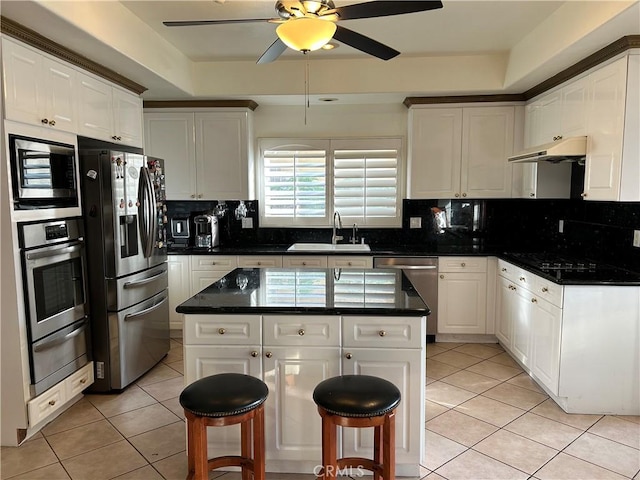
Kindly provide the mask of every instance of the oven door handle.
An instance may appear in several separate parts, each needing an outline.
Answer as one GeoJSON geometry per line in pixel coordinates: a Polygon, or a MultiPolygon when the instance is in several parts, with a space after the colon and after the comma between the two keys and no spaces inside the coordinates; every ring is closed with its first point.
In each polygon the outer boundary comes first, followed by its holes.
{"type": "Polygon", "coordinates": [[[140,280],[136,281],[132,281],[124,283],[123,288],[127,289],[128,288],[133,288],[138,286],[147,284],[154,281],[160,277],[165,276],[166,276],[168,272],[166,270],[147,278],[140,280]]]}
{"type": "Polygon", "coordinates": [[[158,308],[168,300],[168,297],[164,297],[163,300],[156,304],[148,308],[147,308],[135,313],[127,314],[124,316],[124,320],[126,321],[134,318],[137,317],[145,315],[150,312],[155,310],[158,308]]]}
{"type": "Polygon", "coordinates": [[[78,242],[69,246],[57,247],[52,247],[48,248],[44,251],[32,252],[27,252],[25,256],[26,260],[34,260],[44,258],[52,257],[64,254],[70,253],[79,252],[83,247],[82,243],[78,242]]]}
{"type": "Polygon", "coordinates": [[[86,329],[88,323],[85,321],[83,324],[73,331],[66,334],[60,333],[52,335],[52,338],[48,339],[48,340],[33,347],[34,352],[40,352],[54,347],[64,343],[70,339],[76,337],[86,329]]]}

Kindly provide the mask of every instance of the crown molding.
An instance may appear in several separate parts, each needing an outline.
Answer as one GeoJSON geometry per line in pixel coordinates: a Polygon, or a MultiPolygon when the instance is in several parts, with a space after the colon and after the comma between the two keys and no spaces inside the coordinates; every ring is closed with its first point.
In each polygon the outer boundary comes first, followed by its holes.
{"type": "Polygon", "coordinates": [[[160,108],[247,108],[253,111],[260,105],[252,100],[179,100],[177,101],[143,101],[143,108],[149,109],[160,108]]]}
{"type": "Polygon", "coordinates": [[[473,95],[451,96],[413,97],[406,97],[402,103],[408,108],[417,105],[444,104],[457,103],[475,103],[498,102],[513,102],[524,101],[525,97],[521,94],[497,94],[493,95],[473,95]]]}
{"type": "Polygon", "coordinates": [[[83,56],[61,45],[18,23],[3,16],[0,16],[0,32],[36,48],[42,51],[99,76],[139,95],[148,89],[147,88],[83,56]]]}

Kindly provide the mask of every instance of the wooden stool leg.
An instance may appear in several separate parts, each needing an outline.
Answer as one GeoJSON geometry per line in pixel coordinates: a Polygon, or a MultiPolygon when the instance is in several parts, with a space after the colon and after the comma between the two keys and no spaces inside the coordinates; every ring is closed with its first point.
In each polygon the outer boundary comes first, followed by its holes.
{"type": "MultiPolygon", "coordinates": [[[[245,460],[251,458],[251,435],[250,420],[245,422],[241,423],[241,455],[245,460]]],[[[250,480],[250,470],[246,461],[241,467],[241,476],[242,480],[250,480]]]]}
{"type": "Polygon", "coordinates": [[[383,427],[383,476],[384,480],[395,480],[395,452],[396,448],[395,441],[395,410],[394,410],[385,416],[385,421],[383,427]]]}
{"type": "Polygon", "coordinates": [[[265,442],[264,435],[265,437],[264,422],[264,404],[261,404],[256,410],[253,420],[253,456],[254,476],[254,480],[265,480],[265,442]]]}
{"type": "Polygon", "coordinates": [[[188,466],[188,474],[187,479],[192,478],[195,473],[195,460],[194,431],[195,427],[194,423],[194,419],[189,416],[189,414],[186,414],[187,432],[187,444],[188,466]]]}
{"type": "Polygon", "coordinates": [[[207,440],[206,419],[203,417],[195,417],[192,423],[193,427],[193,433],[189,435],[193,441],[194,463],[194,480],[208,480],[208,461],[207,440]]]}
{"type": "Polygon", "coordinates": [[[337,447],[336,443],[337,437],[337,427],[331,420],[330,415],[326,414],[322,414],[322,452],[323,474],[324,480],[332,480],[336,478],[337,466],[337,447]]]}
{"type": "MultiPolygon", "coordinates": [[[[374,443],[373,458],[374,464],[379,465],[383,464],[383,449],[384,445],[383,432],[383,428],[380,426],[375,426],[374,429],[374,443]]],[[[377,470],[373,472],[373,480],[379,480],[382,478],[377,470]]]]}

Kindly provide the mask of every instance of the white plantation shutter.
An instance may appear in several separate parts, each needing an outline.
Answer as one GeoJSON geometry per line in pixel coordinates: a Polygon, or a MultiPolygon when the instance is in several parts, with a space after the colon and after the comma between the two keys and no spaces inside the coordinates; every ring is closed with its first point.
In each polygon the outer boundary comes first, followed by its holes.
{"type": "Polygon", "coordinates": [[[361,226],[384,226],[399,225],[401,196],[400,185],[401,143],[400,139],[359,140],[340,140],[332,142],[334,161],[333,169],[334,177],[334,192],[333,199],[334,211],[340,212],[343,222],[356,223],[361,226]]]}
{"type": "Polygon", "coordinates": [[[275,139],[260,139],[260,196],[261,224],[265,226],[330,226],[334,211],[339,211],[345,225],[356,223],[360,226],[401,226],[401,216],[402,140],[398,138],[382,139],[299,140],[275,139]]]}

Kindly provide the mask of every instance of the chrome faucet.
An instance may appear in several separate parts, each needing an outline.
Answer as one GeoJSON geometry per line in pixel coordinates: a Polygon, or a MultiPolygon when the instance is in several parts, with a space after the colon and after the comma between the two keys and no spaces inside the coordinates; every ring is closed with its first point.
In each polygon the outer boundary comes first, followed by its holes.
{"type": "Polygon", "coordinates": [[[336,245],[338,241],[343,239],[343,236],[337,235],[336,228],[342,229],[343,228],[341,219],[340,215],[338,211],[335,211],[333,218],[332,240],[332,244],[336,245]],[[336,217],[338,220],[338,227],[336,227],[336,217]]]}
{"type": "Polygon", "coordinates": [[[358,227],[357,224],[354,223],[352,228],[352,232],[351,243],[355,245],[357,240],[358,227]]]}

